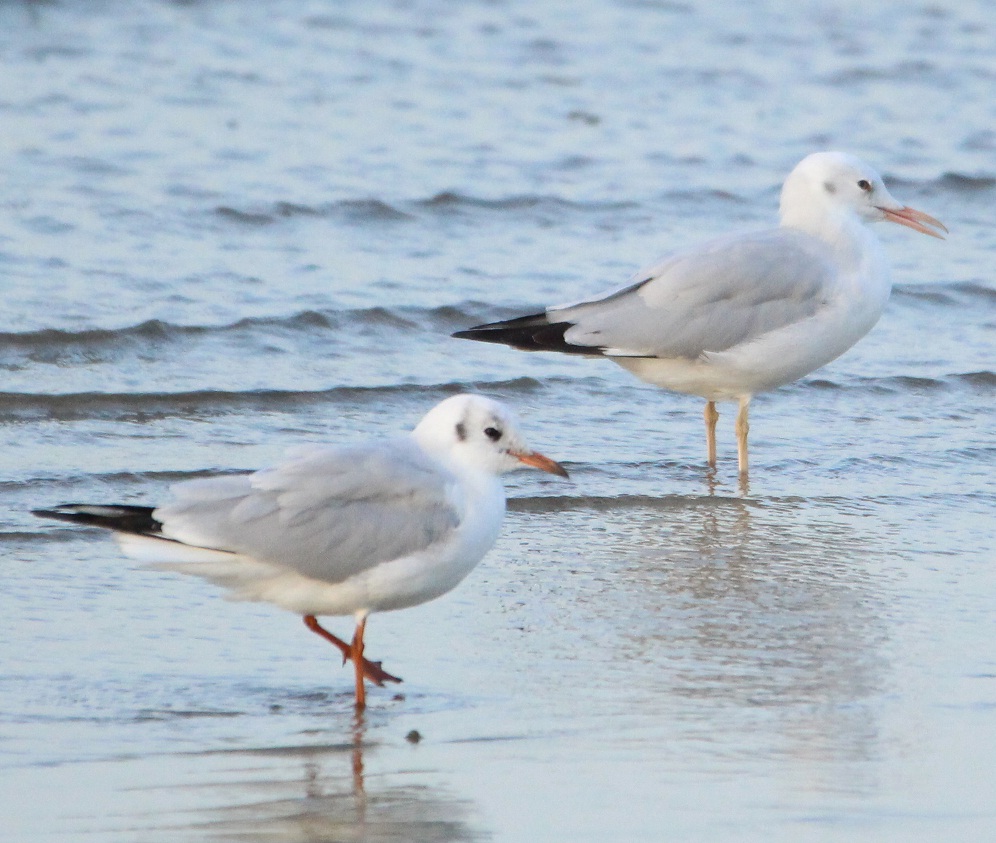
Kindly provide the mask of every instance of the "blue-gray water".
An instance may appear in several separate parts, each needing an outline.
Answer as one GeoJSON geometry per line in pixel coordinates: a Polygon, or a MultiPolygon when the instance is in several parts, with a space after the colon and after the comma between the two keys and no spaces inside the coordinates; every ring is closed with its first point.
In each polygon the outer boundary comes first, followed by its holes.
{"type": "Polygon", "coordinates": [[[200,2],[0,3],[0,430],[3,550],[0,597],[0,808],[6,841],[362,840],[629,841],[990,841],[996,834],[996,543],[993,454],[996,148],[996,29],[990,4],[654,2],[200,2]],[[528,472],[510,478],[510,512],[500,544],[457,591],[422,608],[372,617],[368,652],[406,680],[400,691],[375,689],[362,723],[351,712],[351,672],[292,615],[263,605],[226,602],[211,585],[129,564],[105,535],[34,520],[30,508],[75,500],[157,502],[171,482],[214,469],[261,467],[300,442],[347,442],[406,430],[438,399],[463,388],[485,391],[515,406],[534,446],[570,465],[571,483],[528,472]],[[754,403],[750,489],[738,489],[730,408],[721,408],[719,471],[706,474],[700,400],[654,390],[604,361],[534,355],[447,338],[453,330],[601,291],[668,250],[709,235],[773,222],[781,179],[805,153],[843,147],[880,168],[897,198],[940,217],[952,231],[947,242],[880,225],[898,284],[880,325],[840,361],[754,403]]]}

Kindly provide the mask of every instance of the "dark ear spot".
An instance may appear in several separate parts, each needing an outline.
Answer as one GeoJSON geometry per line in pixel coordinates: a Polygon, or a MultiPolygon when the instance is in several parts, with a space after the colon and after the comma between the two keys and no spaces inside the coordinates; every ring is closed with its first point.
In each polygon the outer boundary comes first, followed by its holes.
{"type": "Polygon", "coordinates": [[[827,193],[832,194],[836,194],[836,188],[833,183],[828,181],[823,184],[824,188],[827,193]]]}
{"type": "Polygon", "coordinates": [[[466,425],[462,422],[457,422],[455,429],[457,437],[460,442],[466,441],[467,437],[466,425]]]}

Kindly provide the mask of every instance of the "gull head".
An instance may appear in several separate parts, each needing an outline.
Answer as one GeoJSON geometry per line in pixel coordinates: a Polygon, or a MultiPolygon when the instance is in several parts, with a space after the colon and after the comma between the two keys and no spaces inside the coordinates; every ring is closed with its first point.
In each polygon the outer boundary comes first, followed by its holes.
{"type": "Polygon", "coordinates": [[[846,153],[829,151],[811,154],[801,161],[785,180],[781,195],[780,212],[782,225],[799,228],[819,236],[839,227],[848,218],[867,222],[890,221],[906,226],[925,234],[943,239],[941,231],[946,232],[946,227],[932,216],[902,204],[892,197],[879,174],[873,169],[855,157],[846,153]]]}
{"type": "Polygon", "coordinates": [[[461,394],[446,399],[432,409],[421,421],[412,434],[421,447],[429,453],[477,470],[497,475],[525,465],[564,477],[568,476],[566,470],[556,462],[528,447],[518,429],[517,421],[511,411],[499,402],[479,395],[461,394]]]}

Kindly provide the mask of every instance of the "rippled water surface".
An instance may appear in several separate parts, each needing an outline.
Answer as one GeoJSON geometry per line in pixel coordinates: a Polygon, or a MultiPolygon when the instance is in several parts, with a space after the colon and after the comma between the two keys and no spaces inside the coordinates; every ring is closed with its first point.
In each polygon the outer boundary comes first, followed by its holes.
{"type": "Polygon", "coordinates": [[[996,835],[996,542],[993,457],[996,147],[996,29],[989,4],[649,2],[68,2],[0,3],[0,374],[3,553],[0,596],[0,812],[9,841],[363,840],[386,841],[989,841],[996,835]],[[29,509],[69,501],[158,502],[172,482],[213,470],[261,467],[300,442],[350,442],[409,429],[441,397],[471,388],[514,405],[534,446],[568,463],[571,482],[527,472],[510,477],[510,510],[500,544],[458,590],[427,606],[372,618],[367,647],[406,680],[398,691],[375,689],[362,721],[351,710],[351,672],[290,613],[223,600],[212,585],[128,563],[104,534],[38,522],[29,509]],[[802,156],[819,148],[847,148],[880,168],[897,198],[940,217],[952,231],[945,243],[890,225],[879,232],[893,261],[897,288],[879,325],[841,360],[754,403],[750,487],[737,485],[731,408],[721,408],[719,470],[705,472],[701,401],[643,385],[612,364],[450,340],[451,331],[602,291],[669,250],[715,233],[773,223],[781,179],[802,156]]]}

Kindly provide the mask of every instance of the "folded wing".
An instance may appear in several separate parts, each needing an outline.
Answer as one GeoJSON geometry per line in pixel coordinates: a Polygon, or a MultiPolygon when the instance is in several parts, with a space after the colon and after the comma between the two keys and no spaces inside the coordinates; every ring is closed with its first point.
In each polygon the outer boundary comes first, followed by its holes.
{"type": "Polygon", "coordinates": [[[548,323],[571,323],[562,336],[573,347],[597,347],[604,355],[694,359],[705,353],[723,351],[814,315],[836,292],[837,271],[829,248],[817,239],[790,229],[780,228],[755,234],[718,239],[695,250],[675,255],[638,274],[630,285],[600,298],[552,308],[546,312],[548,323]]]}
{"type": "Polygon", "coordinates": [[[459,525],[462,514],[452,493],[456,479],[428,457],[409,438],[367,447],[297,449],[285,462],[255,473],[188,481],[172,487],[177,500],[154,511],[164,537],[198,547],[231,552],[333,584],[380,563],[417,552],[445,539],[459,525]]]}

